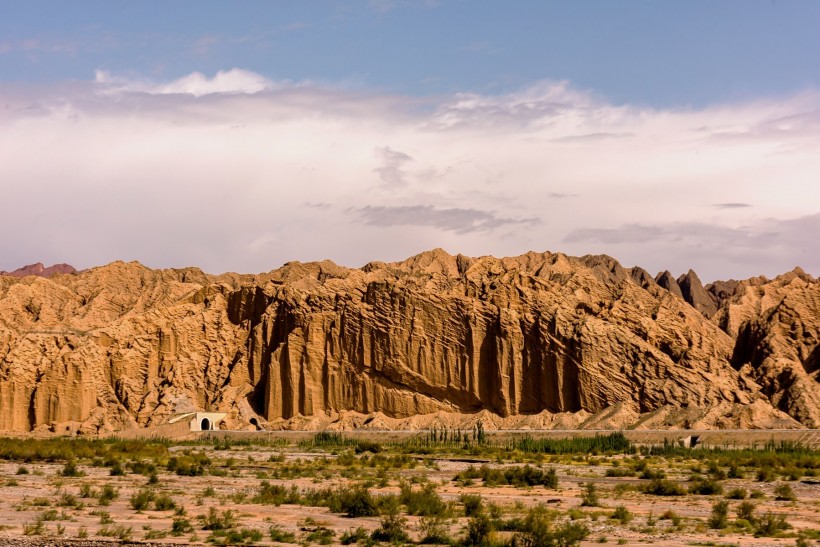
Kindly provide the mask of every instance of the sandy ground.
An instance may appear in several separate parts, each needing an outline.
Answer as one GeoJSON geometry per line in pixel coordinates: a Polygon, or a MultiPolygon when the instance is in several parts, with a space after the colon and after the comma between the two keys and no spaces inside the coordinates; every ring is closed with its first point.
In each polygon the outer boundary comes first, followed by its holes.
{"type": "MultiPolygon", "coordinates": [[[[461,458],[437,458],[415,468],[391,471],[388,487],[371,487],[372,494],[399,493],[397,478],[410,479],[423,476],[438,485],[438,494],[446,501],[456,502],[462,494],[480,494],[486,502],[496,503],[508,514],[538,503],[563,512],[579,508],[584,482],[596,483],[603,508],[582,508],[586,513],[607,512],[622,504],[636,516],[626,526],[603,517],[582,519],[592,532],[583,545],[598,545],[604,537],[610,544],[683,546],[696,544],[754,546],[794,545],[795,538],[755,538],[749,534],[727,533],[706,528],[705,522],[719,496],[656,497],[634,491],[616,492],[617,485],[636,485],[645,481],[634,478],[605,478],[606,467],[579,462],[550,464],[559,472],[559,489],[465,486],[451,480],[470,465],[461,458]],[[667,520],[657,520],[653,526],[646,525],[650,515],[657,518],[670,508],[683,518],[683,529],[677,529],[667,520]]],[[[108,468],[80,465],[84,477],[60,477],[61,464],[40,463],[24,464],[29,474],[17,474],[20,463],[2,462],[0,472],[0,545],[109,545],[107,538],[101,538],[101,510],[107,513],[114,524],[131,529],[132,541],[143,542],[151,531],[170,531],[175,511],[135,510],[129,506],[130,495],[147,486],[145,475],[110,476],[108,468]],[[98,490],[105,484],[119,489],[119,497],[104,508],[94,498],[79,499],[83,507],[62,507],[58,504],[65,493],[78,497],[83,484],[98,490]],[[45,520],[41,536],[24,535],[27,524],[30,528],[37,517],[48,511],[55,511],[57,520],[45,520]],[[88,535],[87,539],[77,540],[83,529],[88,535]]],[[[155,490],[169,495],[184,508],[195,531],[148,541],[152,544],[205,544],[210,532],[201,529],[197,516],[207,514],[210,508],[235,511],[241,528],[257,529],[263,532],[263,540],[254,544],[272,544],[267,533],[272,524],[295,534],[300,542],[312,530],[322,526],[335,530],[334,545],[344,531],[362,526],[369,531],[379,527],[379,517],[350,519],[323,508],[287,505],[277,507],[250,503],[260,484],[258,473],[271,470],[279,464],[267,462],[271,454],[285,453],[287,463],[328,456],[294,449],[271,449],[235,447],[228,451],[215,451],[209,447],[201,449],[217,462],[231,456],[237,463],[228,476],[181,477],[161,469],[155,490]]],[[[803,482],[790,482],[799,502],[774,501],[774,489],[780,482],[764,483],[751,478],[723,480],[725,492],[735,488],[764,491],[765,499],[756,500],[758,514],[768,511],[785,515],[794,530],[820,530],[820,486],[803,482]]],[[[339,475],[340,468],[331,468],[333,477],[305,477],[288,480],[269,480],[277,484],[295,485],[301,490],[351,483],[339,475]]],[[[468,519],[459,516],[449,525],[453,536],[459,536],[468,519]]],[[[668,479],[684,481],[687,475],[686,469],[668,468],[668,479]]],[[[418,536],[418,517],[408,517],[407,530],[415,540],[418,536]]],[[[729,519],[733,520],[738,501],[730,501],[729,519]]],[[[353,478],[361,478],[366,473],[376,474],[370,468],[353,478]]]]}

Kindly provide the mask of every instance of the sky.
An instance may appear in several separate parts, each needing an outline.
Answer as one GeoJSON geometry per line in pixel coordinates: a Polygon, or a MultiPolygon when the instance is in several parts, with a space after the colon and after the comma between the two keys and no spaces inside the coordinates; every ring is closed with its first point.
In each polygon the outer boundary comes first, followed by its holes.
{"type": "Polygon", "coordinates": [[[694,268],[704,281],[783,273],[797,266],[820,276],[820,2],[761,0],[511,2],[382,0],[350,2],[61,2],[0,0],[0,271],[39,261],[86,268],[118,260],[137,260],[151,267],[198,266],[211,273],[269,271],[288,261],[330,260],[353,268],[374,260],[393,261],[440,246],[452,254],[514,256],[531,250],[614,256],[624,265],[680,274],[694,268]]]}

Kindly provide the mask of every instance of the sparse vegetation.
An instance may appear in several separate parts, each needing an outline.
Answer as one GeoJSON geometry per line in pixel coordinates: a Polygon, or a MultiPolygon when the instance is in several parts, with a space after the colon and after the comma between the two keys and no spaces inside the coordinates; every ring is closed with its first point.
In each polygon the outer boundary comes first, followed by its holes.
{"type": "MultiPolygon", "coordinates": [[[[782,511],[806,488],[792,483],[797,479],[811,484],[820,463],[816,452],[793,445],[771,444],[757,451],[672,446],[640,447],[621,443],[622,433],[579,439],[542,440],[526,437],[498,442],[481,428],[464,430],[444,428],[399,440],[363,440],[350,434],[322,433],[290,445],[280,439],[236,439],[227,437],[180,443],[172,448],[167,441],[139,441],[39,440],[14,447],[0,441],[0,454],[27,455],[5,468],[24,488],[14,489],[14,509],[28,516],[17,525],[27,535],[89,537],[97,532],[69,521],[84,514],[98,517],[104,537],[123,540],[204,539],[215,544],[251,544],[267,539],[279,543],[371,545],[377,542],[413,542],[424,544],[500,547],[577,545],[596,525],[623,526],[639,537],[671,533],[683,537],[712,528],[730,534],[787,537],[809,542],[818,539],[797,520],[793,532],[782,511]],[[721,495],[706,519],[676,514],[698,496],[721,495]],[[305,514],[297,529],[277,521],[281,505],[301,505],[305,514]],[[149,511],[150,522],[134,533],[120,518],[124,510],[149,511]],[[346,527],[321,521],[322,512],[310,508],[323,508],[351,519],[346,527]],[[553,493],[561,479],[571,496],[581,487],[581,507],[566,504],[566,492],[553,493]],[[495,488],[508,488],[500,503],[488,503],[478,492],[497,500],[495,488]],[[460,463],[461,472],[444,471],[447,460],[460,463]],[[182,503],[199,506],[189,517],[182,503]],[[656,517],[651,507],[669,505],[656,517]],[[242,504],[241,510],[228,509],[225,504],[242,504]],[[122,489],[127,502],[115,503],[122,489]],[[775,484],[754,484],[758,478],[775,484]],[[663,501],[649,496],[670,496],[663,501]],[[260,527],[260,513],[267,522],[260,527]]],[[[608,532],[595,535],[596,542],[620,543],[608,532]]],[[[806,494],[808,504],[816,501],[816,496],[806,494]]]]}

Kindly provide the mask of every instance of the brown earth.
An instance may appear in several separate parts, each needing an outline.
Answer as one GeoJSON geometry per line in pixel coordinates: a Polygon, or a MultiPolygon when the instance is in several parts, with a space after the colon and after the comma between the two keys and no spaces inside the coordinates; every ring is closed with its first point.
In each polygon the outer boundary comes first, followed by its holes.
{"type": "Polygon", "coordinates": [[[763,278],[703,285],[693,271],[678,280],[663,274],[664,289],[643,269],[626,270],[609,256],[568,257],[562,254],[532,253],[510,258],[452,256],[436,249],[395,264],[373,262],[358,270],[329,263],[292,263],[262,275],[207,275],[197,269],[152,270],[137,263],[118,263],[54,278],[0,276],[0,430],[97,433],[162,424],[175,414],[197,410],[225,411],[229,427],[298,428],[425,428],[443,421],[482,419],[488,428],[798,428],[820,424],[818,361],[820,282],[799,269],[770,281],[763,278]]]}
{"type": "Polygon", "coordinates": [[[0,275],[15,277],[25,277],[31,275],[49,278],[55,275],[75,274],[77,271],[74,267],[63,263],[45,267],[43,263],[38,263],[27,265],[10,272],[0,271],[0,275]]]}
{"type": "MultiPolygon", "coordinates": [[[[505,518],[520,516],[529,508],[540,504],[560,514],[559,519],[566,522],[569,513],[592,532],[580,546],[589,547],[607,537],[610,544],[682,546],[693,545],[794,546],[797,533],[816,531],[820,525],[820,493],[815,480],[760,482],[748,471],[741,477],[721,481],[725,494],[733,490],[758,491],[761,497],[752,500],[759,517],[769,512],[786,518],[791,527],[785,537],[754,537],[751,531],[713,530],[706,525],[714,503],[725,499],[723,495],[651,496],[637,489],[650,481],[632,477],[606,477],[615,463],[627,468],[628,456],[559,458],[545,465],[556,470],[560,485],[555,489],[540,486],[520,488],[505,485],[487,486],[479,480],[467,484],[452,479],[472,465],[481,466],[485,461],[444,455],[415,458],[416,465],[380,475],[375,467],[335,467],[335,456],[325,452],[295,448],[237,447],[227,450],[203,450],[227,475],[179,476],[159,468],[157,484],[148,486],[144,475],[110,476],[108,468],[80,465],[81,477],[59,477],[63,463],[25,463],[0,462],[3,502],[0,506],[0,545],[53,545],[108,546],[102,534],[104,513],[111,525],[130,529],[134,545],[208,545],[209,531],[203,530],[201,520],[211,509],[235,512],[237,527],[261,531],[264,537],[254,545],[277,544],[267,539],[270,526],[295,534],[300,544],[311,544],[305,536],[320,526],[335,532],[331,545],[339,545],[343,533],[361,526],[369,533],[379,526],[380,517],[350,518],[322,507],[285,504],[277,506],[254,502],[261,480],[303,492],[330,487],[351,487],[359,480],[374,483],[368,488],[375,497],[398,494],[401,483],[433,484],[444,502],[454,504],[453,516],[445,521],[450,536],[461,537],[468,522],[459,504],[462,495],[481,496],[485,506],[496,505],[505,518]],[[130,505],[131,496],[146,489],[170,496],[194,528],[177,537],[169,534],[176,516],[173,510],[158,510],[153,506],[137,511],[130,505]],[[315,472],[289,478],[270,478],[269,474],[285,466],[294,468],[325,461],[315,472]],[[106,486],[115,488],[119,495],[104,507],[93,497],[81,497],[84,485],[96,493],[106,486]],[[600,507],[581,507],[585,484],[595,483],[600,499],[600,507]],[[46,511],[53,511],[53,520],[46,520],[41,535],[22,535],[46,511]],[[619,506],[627,508],[634,518],[627,524],[607,518],[619,506]],[[785,483],[791,487],[797,501],[778,501],[774,490],[785,483]],[[151,530],[165,532],[165,537],[143,543],[151,530]],[[682,520],[678,527],[662,516],[669,510],[682,520]],[[270,456],[281,456],[285,461],[271,464],[270,456]],[[66,504],[64,496],[73,496],[74,506],[66,504]],[[84,529],[89,539],[75,539],[84,529]],[[20,476],[18,468],[26,466],[28,473],[20,476]],[[378,476],[386,477],[381,485],[378,476]]],[[[693,466],[707,467],[702,461],[686,458],[650,459],[651,469],[663,471],[669,480],[686,487],[693,466]]],[[[420,517],[407,515],[406,531],[416,542],[421,538],[420,517]]],[[[488,462],[489,468],[504,469],[523,464],[488,462]]],[[[739,500],[730,500],[729,520],[734,522],[739,500]]],[[[191,446],[171,448],[172,453],[190,450],[191,446]]]]}

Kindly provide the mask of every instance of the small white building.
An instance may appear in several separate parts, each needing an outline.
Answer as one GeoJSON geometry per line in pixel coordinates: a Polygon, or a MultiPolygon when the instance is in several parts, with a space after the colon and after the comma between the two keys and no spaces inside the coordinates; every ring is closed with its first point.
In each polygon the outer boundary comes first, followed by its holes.
{"type": "Polygon", "coordinates": [[[202,431],[215,431],[219,430],[219,424],[223,421],[227,414],[214,412],[197,412],[193,413],[189,413],[177,416],[168,421],[169,425],[187,420],[189,424],[189,430],[193,432],[202,431]]]}

